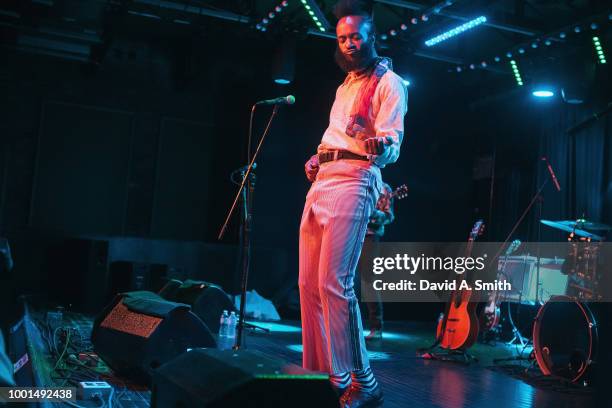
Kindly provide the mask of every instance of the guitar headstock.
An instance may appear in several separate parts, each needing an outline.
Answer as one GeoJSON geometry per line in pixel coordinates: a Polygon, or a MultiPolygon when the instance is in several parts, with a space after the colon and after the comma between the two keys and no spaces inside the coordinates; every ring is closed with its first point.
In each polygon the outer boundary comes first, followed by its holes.
{"type": "Polygon", "coordinates": [[[510,255],[516,251],[521,245],[523,243],[519,240],[517,239],[512,241],[505,253],[506,256],[510,255]]]}
{"type": "Polygon", "coordinates": [[[483,220],[479,218],[474,224],[470,232],[468,240],[470,241],[474,241],[480,236],[484,233],[485,225],[483,220]]]}
{"type": "Polygon", "coordinates": [[[408,194],[408,188],[405,183],[402,185],[396,188],[392,194],[392,196],[398,198],[396,199],[401,199],[405,198],[408,194]]]}

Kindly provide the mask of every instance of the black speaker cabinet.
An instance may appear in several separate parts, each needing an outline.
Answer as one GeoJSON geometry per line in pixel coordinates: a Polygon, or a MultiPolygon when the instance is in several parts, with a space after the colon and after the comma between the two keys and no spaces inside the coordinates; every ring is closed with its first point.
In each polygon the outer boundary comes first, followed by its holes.
{"type": "MultiPolygon", "coordinates": [[[[168,290],[168,295],[164,297],[168,300],[175,302],[189,304],[192,308],[193,313],[202,319],[210,330],[214,333],[218,333],[221,313],[225,310],[231,311],[235,309],[230,297],[225,293],[221,287],[207,282],[201,281],[188,280],[172,291],[168,290]]],[[[162,289],[161,294],[164,290],[162,289]]]]}
{"type": "Polygon", "coordinates": [[[298,366],[274,359],[257,352],[242,350],[193,349],[156,369],[153,374],[152,393],[152,408],[196,408],[294,407],[312,407],[321,408],[338,406],[338,399],[332,389],[327,375],[308,371],[298,366]]]}
{"type": "Polygon", "coordinates": [[[96,353],[116,372],[137,382],[146,383],[150,382],[150,374],[153,369],[183,353],[189,348],[200,347],[216,347],[215,341],[209,329],[191,310],[189,305],[170,302],[151,292],[141,291],[118,295],[95,320],[92,335],[92,341],[96,353]]]}

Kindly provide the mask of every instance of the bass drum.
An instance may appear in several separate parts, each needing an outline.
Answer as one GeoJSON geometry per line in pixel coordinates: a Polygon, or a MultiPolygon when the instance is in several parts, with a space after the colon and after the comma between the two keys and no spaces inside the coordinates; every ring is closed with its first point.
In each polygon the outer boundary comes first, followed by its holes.
{"type": "Polygon", "coordinates": [[[533,329],[533,336],[534,352],[538,365],[544,375],[551,375],[564,378],[574,382],[581,380],[586,381],[587,376],[597,356],[598,336],[597,324],[591,311],[585,303],[581,303],[568,296],[554,296],[538,310],[533,329]]]}

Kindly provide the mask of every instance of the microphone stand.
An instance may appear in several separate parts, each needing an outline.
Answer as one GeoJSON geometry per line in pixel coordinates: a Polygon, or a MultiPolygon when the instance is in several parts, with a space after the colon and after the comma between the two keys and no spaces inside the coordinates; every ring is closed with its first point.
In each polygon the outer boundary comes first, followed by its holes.
{"type": "MultiPolygon", "coordinates": [[[[240,198],[242,198],[243,206],[243,217],[241,218],[242,240],[242,263],[241,294],[239,316],[239,321],[237,327],[236,342],[233,347],[234,350],[240,349],[242,345],[242,335],[245,324],[244,319],[244,314],[246,299],[246,295],[251,254],[251,239],[250,234],[252,230],[252,197],[254,192],[255,182],[255,178],[252,172],[255,161],[260,151],[260,149],[269,131],[272,122],[278,111],[278,104],[275,104],[271,115],[252,158],[250,156],[251,125],[249,129],[249,152],[247,156],[249,162],[247,167],[243,174],[242,182],[218,236],[218,240],[222,239],[240,198]],[[245,187],[248,180],[248,192],[245,187]]],[[[251,120],[255,109],[257,105],[253,105],[251,111],[251,120]]]]}

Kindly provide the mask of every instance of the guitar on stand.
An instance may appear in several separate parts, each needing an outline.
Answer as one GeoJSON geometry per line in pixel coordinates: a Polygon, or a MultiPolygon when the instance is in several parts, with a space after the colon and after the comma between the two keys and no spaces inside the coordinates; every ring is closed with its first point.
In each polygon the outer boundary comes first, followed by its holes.
{"type": "MultiPolygon", "coordinates": [[[[457,354],[462,355],[466,362],[475,359],[464,351],[473,345],[477,339],[479,330],[478,319],[476,312],[477,302],[469,302],[472,294],[472,289],[460,289],[452,292],[450,300],[446,304],[445,312],[439,317],[436,333],[436,342],[428,349],[431,350],[438,346],[443,349],[447,350],[446,356],[457,354]]],[[[474,241],[484,232],[484,224],[483,220],[477,220],[470,231],[465,256],[470,257],[472,250],[474,241]]],[[[428,352],[421,355],[425,358],[441,358],[442,356],[428,352]]]]}
{"type": "MultiPolygon", "coordinates": [[[[480,328],[484,335],[488,333],[497,333],[501,315],[500,305],[503,299],[500,295],[499,291],[492,291],[489,295],[488,300],[480,316],[480,328]]],[[[522,244],[520,240],[514,240],[509,246],[504,254],[503,263],[497,274],[498,279],[500,276],[505,278],[505,270],[507,265],[508,257],[514,253],[520,246],[522,244]]]]}

